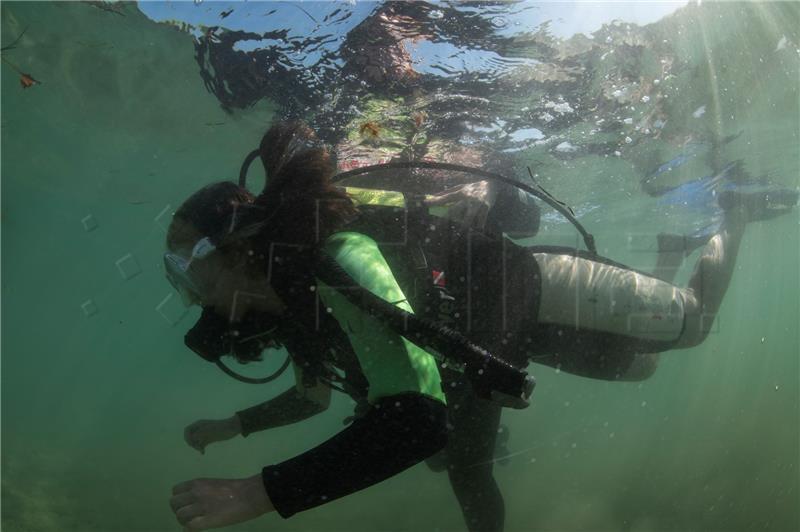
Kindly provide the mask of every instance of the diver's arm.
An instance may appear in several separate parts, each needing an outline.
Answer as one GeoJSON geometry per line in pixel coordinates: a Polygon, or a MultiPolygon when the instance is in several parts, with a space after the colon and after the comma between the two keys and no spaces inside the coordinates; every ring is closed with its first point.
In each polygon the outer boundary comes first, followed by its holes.
{"type": "Polygon", "coordinates": [[[304,375],[301,368],[294,365],[296,385],[279,395],[265,402],[237,412],[231,422],[239,424],[242,436],[246,436],[254,432],[292,424],[309,418],[326,410],[330,404],[331,388],[317,379],[313,386],[307,386],[308,379],[304,375]]]}
{"type": "Polygon", "coordinates": [[[429,396],[413,393],[407,393],[382,398],[375,402],[365,415],[355,420],[351,425],[322,444],[292,459],[263,469],[262,478],[269,498],[280,515],[287,518],[297,513],[326,503],[378,483],[399,473],[441,450],[447,442],[446,409],[444,403],[429,396]]]}
{"type": "Polygon", "coordinates": [[[208,444],[229,440],[239,435],[246,436],[254,432],[295,423],[311,417],[326,410],[330,402],[331,388],[317,380],[310,381],[312,385],[308,386],[309,379],[303,377],[303,373],[295,366],[296,385],[271,400],[241,411],[227,418],[218,420],[198,420],[184,429],[184,438],[188,445],[202,453],[208,444]]]}

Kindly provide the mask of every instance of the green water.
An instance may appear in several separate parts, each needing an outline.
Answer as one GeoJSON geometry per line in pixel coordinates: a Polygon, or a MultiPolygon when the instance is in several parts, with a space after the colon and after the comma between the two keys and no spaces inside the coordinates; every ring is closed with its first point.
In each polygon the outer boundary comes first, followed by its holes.
{"type": "MultiPolygon", "coordinates": [[[[179,530],[168,504],[172,485],[199,476],[238,478],[299,453],[340,430],[350,405],[339,397],[329,412],[310,422],[210,447],[202,457],[182,443],[182,427],[199,418],[221,418],[286,388],[286,381],[264,388],[237,384],[190,354],[181,341],[197,310],[185,314],[170,294],[160,263],[168,215],[191,191],[214,179],[231,178],[274,114],[266,99],[247,111],[227,115],[199,81],[190,35],[150,21],[129,5],[123,16],[80,3],[2,3],[3,46],[28,26],[25,37],[7,57],[42,83],[24,90],[11,67],[2,66],[2,525],[3,531],[148,531],[179,530]]],[[[580,378],[533,365],[539,383],[530,409],[503,414],[511,430],[510,463],[495,470],[506,499],[508,531],[627,530],[800,530],[800,407],[798,358],[800,349],[800,227],[797,213],[749,226],[737,261],[737,269],[712,335],[698,348],[664,354],[657,374],[643,383],[609,383],[580,378]]],[[[766,173],[787,188],[800,185],[798,85],[799,4],[707,4],[682,11],[656,26],[692,67],[676,75],[669,113],[672,128],[693,129],[691,103],[703,95],[708,102],[701,126],[727,134],[743,129],[746,133],[725,148],[725,158],[742,159],[752,174],[766,173]]],[[[638,172],[651,161],[669,159],[668,147],[654,141],[615,159],[589,156],[549,164],[549,189],[573,205],[590,200],[604,207],[584,217],[607,254],[641,268],[651,268],[656,257],[628,250],[626,234],[653,231],[676,221],[655,219],[638,187],[638,172]]],[[[419,466],[376,487],[286,520],[273,514],[233,530],[336,530],[463,530],[462,518],[445,476],[419,466]]]]}

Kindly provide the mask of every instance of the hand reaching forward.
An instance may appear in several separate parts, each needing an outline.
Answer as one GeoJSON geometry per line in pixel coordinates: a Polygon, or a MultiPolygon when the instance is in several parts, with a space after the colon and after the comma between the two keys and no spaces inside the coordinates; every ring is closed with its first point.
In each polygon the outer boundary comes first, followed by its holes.
{"type": "Polygon", "coordinates": [[[229,418],[221,420],[199,420],[186,427],[184,431],[184,439],[188,445],[204,454],[205,447],[211,443],[228,440],[240,434],[242,429],[238,416],[234,415],[229,418]]]}
{"type": "Polygon", "coordinates": [[[178,484],[173,489],[170,505],[185,532],[191,532],[223,527],[253,519],[268,512],[275,510],[267,494],[260,474],[244,479],[212,479],[204,478],[192,480],[178,484]]]}

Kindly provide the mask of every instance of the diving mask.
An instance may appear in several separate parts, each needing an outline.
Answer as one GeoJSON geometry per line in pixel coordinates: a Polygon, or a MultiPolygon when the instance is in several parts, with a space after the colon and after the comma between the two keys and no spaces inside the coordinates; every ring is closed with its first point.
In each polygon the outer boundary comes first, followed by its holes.
{"type": "Polygon", "coordinates": [[[185,306],[199,304],[209,295],[211,284],[208,279],[204,280],[197,267],[197,261],[205,258],[217,249],[208,237],[204,237],[195,244],[188,258],[179,254],[167,251],[164,255],[165,272],[167,279],[179,294],[185,306]]]}

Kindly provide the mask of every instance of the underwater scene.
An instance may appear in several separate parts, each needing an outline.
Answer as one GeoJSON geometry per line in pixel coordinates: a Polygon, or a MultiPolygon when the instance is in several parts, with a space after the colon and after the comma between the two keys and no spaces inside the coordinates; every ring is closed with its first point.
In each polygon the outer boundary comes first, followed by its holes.
{"type": "Polygon", "coordinates": [[[1,2],[2,447],[1,529],[5,532],[81,532],[199,530],[509,532],[536,531],[800,531],[800,2],[393,2],[340,1],[194,2],[1,2]]]}

